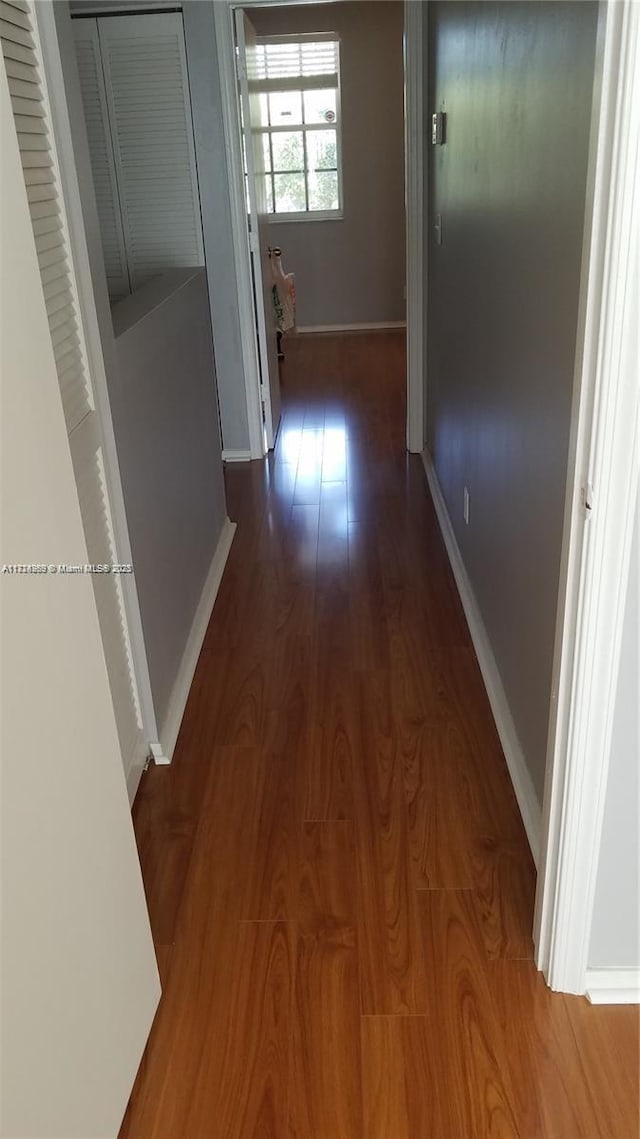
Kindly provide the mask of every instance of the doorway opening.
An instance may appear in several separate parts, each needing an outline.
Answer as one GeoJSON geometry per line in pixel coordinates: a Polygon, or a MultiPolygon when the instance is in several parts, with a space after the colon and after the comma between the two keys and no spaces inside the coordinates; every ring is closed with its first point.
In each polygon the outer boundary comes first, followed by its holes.
{"type": "Polygon", "coordinates": [[[245,377],[252,457],[259,457],[274,444],[279,416],[278,313],[273,304],[274,262],[269,250],[280,250],[282,267],[295,278],[297,332],[285,331],[283,349],[288,337],[406,327],[408,354],[407,397],[407,444],[410,451],[423,451],[421,342],[423,334],[421,288],[414,250],[421,250],[422,186],[420,150],[404,140],[420,136],[421,101],[413,95],[421,52],[421,13],[397,3],[345,4],[251,3],[241,5],[215,5],[215,15],[236,262],[236,282],[245,356],[245,377]]]}

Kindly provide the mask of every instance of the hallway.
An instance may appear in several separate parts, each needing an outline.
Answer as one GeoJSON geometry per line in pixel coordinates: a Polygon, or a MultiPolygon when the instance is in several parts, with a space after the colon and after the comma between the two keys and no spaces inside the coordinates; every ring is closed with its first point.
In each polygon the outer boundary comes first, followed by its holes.
{"type": "Polygon", "coordinates": [[[283,365],[283,418],[276,452],[265,461],[227,468],[228,515],[239,524],[194,681],[171,768],[151,768],[140,785],[134,819],[164,993],[119,1139],[632,1139],[637,1133],[638,1016],[634,1008],[590,1007],[586,1000],[550,994],[533,964],[534,867],[419,457],[406,455],[404,332],[292,338],[283,365]]]}

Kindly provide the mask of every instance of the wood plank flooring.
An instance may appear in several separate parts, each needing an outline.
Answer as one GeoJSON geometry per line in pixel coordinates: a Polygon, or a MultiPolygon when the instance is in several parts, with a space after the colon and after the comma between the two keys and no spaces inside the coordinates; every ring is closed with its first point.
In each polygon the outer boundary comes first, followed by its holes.
{"type": "Polygon", "coordinates": [[[229,513],[239,526],[195,676],[172,767],[149,769],[139,789],[133,817],[165,991],[119,1137],[127,1139],[634,1139],[638,1136],[638,1010],[592,1007],[583,999],[550,994],[533,965],[531,936],[535,877],[529,850],[419,459],[405,454],[404,346],[399,332],[299,338],[287,342],[283,373],[283,419],[276,452],[263,462],[234,466],[227,473],[229,513]]]}

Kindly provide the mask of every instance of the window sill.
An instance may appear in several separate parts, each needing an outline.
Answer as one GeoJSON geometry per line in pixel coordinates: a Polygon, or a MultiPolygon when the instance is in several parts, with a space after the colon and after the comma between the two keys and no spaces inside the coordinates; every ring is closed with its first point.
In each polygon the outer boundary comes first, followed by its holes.
{"type": "Polygon", "coordinates": [[[279,224],[295,222],[298,223],[329,221],[339,221],[344,220],[344,216],[341,210],[329,211],[296,212],[287,214],[281,213],[269,213],[268,218],[269,224],[279,224]]]}

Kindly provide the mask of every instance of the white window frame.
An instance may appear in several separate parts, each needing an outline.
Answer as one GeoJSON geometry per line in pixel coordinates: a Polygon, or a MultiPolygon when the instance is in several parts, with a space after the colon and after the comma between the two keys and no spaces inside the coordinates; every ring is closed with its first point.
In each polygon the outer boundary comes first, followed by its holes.
{"type": "MultiPolygon", "coordinates": [[[[307,166],[306,133],[309,129],[336,130],[337,181],[339,207],[335,210],[312,210],[285,212],[268,211],[269,224],[317,221],[339,221],[344,219],[343,177],[342,172],[342,133],[340,36],[333,32],[322,32],[285,35],[258,36],[257,44],[273,44],[331,42],[337,44],[336,122],[332,124],[301,124],[278,126],[266,125],[261,132],[270,138],[270,173],[273,203],[275,208],[275,190],[273,180],[273,159],[271,136],[275,133],[291,133],[298,131],[303,132],[305,189],[306,195],[308,170],[307,166]]],[[[323,87],[324,75],[310,77],[293,77],[281,80],[267,80],[264,90],[268,93],[273,82],[278,84],[277,90],[303,91],[323,87]]]]}

